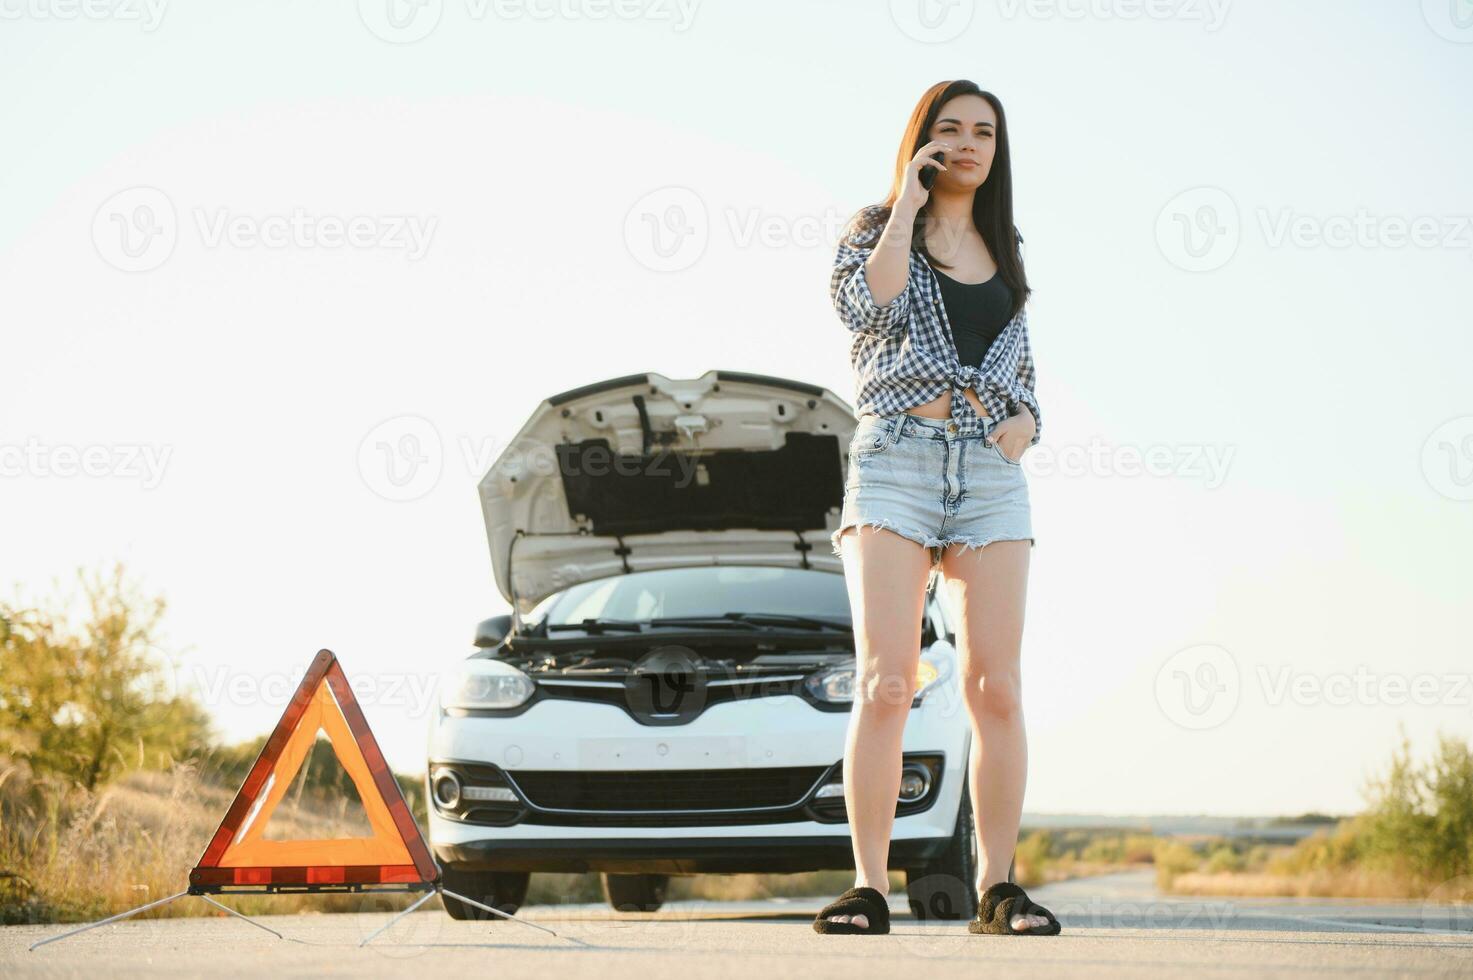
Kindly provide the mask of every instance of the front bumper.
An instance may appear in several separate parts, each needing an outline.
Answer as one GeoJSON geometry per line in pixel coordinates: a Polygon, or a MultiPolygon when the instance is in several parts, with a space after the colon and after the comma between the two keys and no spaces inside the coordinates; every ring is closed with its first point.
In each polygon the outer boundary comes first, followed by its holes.
{"type": "MultiPolygon", "coordinates": [[[[718,873],[788,873],[855,868],[850,835],[829,833],[819,836],[686,837],[578,839],[486,839],[451,845],[437,844],[432,848],[439,863],[459,870],[583,873],[588,872],[687,874],[718,873]]],[[[902,870],[937,859],[951,842],[951,836],[892,840],[889,853],[889,868],[902,870]]]]}
{"type": "MultiPolygon", "coordinates": [[[[458,760],[498,767],[514,779],[520,771],[577,773],[748,770],[762,767],[833,766],[843,758],[849,714],[817,711],[795,697],[767,697],[712,706],[693,722],[675,729],[653,729],[636,724],[624,711],[609,706],[547,700],[515,719],[439,717],[431,729],[430,760],[458,760]]],[[[504,826],[479,825],[445,815],[430,799],[428,828],[431,847],[442,863],[466,870],[588,871],[690,873],[789,872],[854,868],[849,824],[841,818],[821,821],[789,813],[769,821],[682,820],[679,816],[646,821],[588,820],[519,820],[504,826]]],[[[897,814],[891,834],[891,867],[915,867],[940,855],[954,836],[970,743],[970,725],[964,710],[944,698],[929,699],[910,712],[902,737],[902,754],[941,756],[942,766],[931,801],[920,811],[897,814]]]]}

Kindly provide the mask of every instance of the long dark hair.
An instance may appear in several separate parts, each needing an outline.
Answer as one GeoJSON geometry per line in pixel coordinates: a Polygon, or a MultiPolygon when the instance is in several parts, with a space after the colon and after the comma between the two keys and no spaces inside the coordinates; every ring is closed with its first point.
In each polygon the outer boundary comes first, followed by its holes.
{"type": "MultiPolygon", "coordinates": [[[[1001,278],[1010,287],[1013,297],[1012,317],[1023,308],[1030,293],[1021,253],[1022,237],[1014,224],[1008,126],[1000,99],[968,79],[937,82],[924,93],[913,110],[901,141],[891,187],[882,204],[872,209],[868,228],[882,227],[887,221],[903,186],[905,170],[922,146],[931,141],[929,134],[944,104],[959,95],[979,95],[991,105],[997,117],[994,157],[988,177],[975,193],[972,212],[973,223],[997,262],[1001,278]]],[[[932,264],[943,269],[952,268],[931,255],[925,242],[924,231],[930,204],[929,200],[918,210],[912,232],[912,248],[919,251],[932,264]]]]}

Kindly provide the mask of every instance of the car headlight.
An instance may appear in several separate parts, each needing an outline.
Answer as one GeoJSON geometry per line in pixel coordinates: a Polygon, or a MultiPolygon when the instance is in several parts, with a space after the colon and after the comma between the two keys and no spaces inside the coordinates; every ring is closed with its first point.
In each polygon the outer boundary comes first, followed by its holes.
{"type": "MultiPolygon", "coordinates": [[[[805,681],[805,688],[817,699],[832,703],[853,702],[856,665],[846,664],[827,669],[809,676],[805,681]]],[[[946,679],[949,661],[940,655],[934,656],[928,653],[918,659],[915,685],[917,698],[922,698],[946,679]]]]}
{"type": "Polygon", "coordinates": [[[516,707],[527,701],[535,691],[535,683],[523,672],[515,667],[500,661],[487,659],[472,659],[463,663],[447,676],[441,687],[441,706],[447,709],[503,709],[516,707]]]}

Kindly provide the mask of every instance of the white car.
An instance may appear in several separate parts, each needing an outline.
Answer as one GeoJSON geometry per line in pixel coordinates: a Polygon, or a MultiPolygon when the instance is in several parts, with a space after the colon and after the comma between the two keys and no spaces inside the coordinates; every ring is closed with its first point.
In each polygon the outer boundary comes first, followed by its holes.
{"type": "MultiPolygon", "coordinates": [[[[713,370],[691,381],[635,374],[568,391],[544,400],[478,484],[496,583],[514,612],[479,624],[473,654],[445,677],[428,742],[429,839],[449,889],[509,912],[525,901],[530,872],[601,872],[608,900],[620,910],[654,911],[663,903],[669,876],[854,868],[841,778],[856,660],[842,564],[828,545],[839,518],[855,416],[833,392],[799,381],[713,370]]],[[[903,736],[902,776],[889,854],[890,868],[905,870],[911,909],[922,918],[965,919],[975,915],[975,838],[966,781],[971,727],[958,690],[953,622],[932,578],[926,595],[917,688],[903,736]]],[[[454,918],[488,918],[486,913],[445,897],[454,918]]]]}

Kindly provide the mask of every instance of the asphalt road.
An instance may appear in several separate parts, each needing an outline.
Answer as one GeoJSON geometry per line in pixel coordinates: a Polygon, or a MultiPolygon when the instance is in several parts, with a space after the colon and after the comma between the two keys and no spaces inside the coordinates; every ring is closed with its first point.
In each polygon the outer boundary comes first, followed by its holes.
{"type": "Polygon", "coordinates": [[[809,924],[824,899],[676,903],[650,915],[617,914],[602,905],[527,906],[518,916],[554,930],[557,936],[515,921],[475,923],[451,921],[433,900],[361,949],[357,943],[390,919],[389,913],[369,908],[353,914],[264,916],[258,920],[285,935],[281,940],[234,917],[162,919],[116,923],[28,952],[29,944],[64,930],[56,926],[16,926],[0,929],[0,977],[120,976],[328,976],[437,978],[483,975],[604,979],[677,975],[682,980],[886,977],[976,977],[978,966],[1017,968],[1032,976],[1286,976],[1325,975],[1473,977],[1473,909],[1376,900],[1214,899],[1188,900],[1158,895],[1149,870],[1089,878],[1029,890],[1061,919],[1063,933],[1053,937],[971,936],[964,923],[924,924],[911,919],[902,894],[892,893],[892,933],[883,937],[821,936],[809,924]]]}

